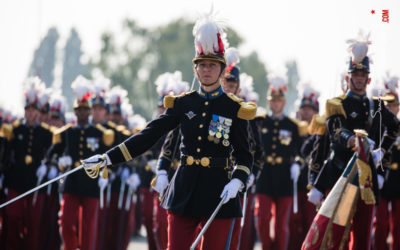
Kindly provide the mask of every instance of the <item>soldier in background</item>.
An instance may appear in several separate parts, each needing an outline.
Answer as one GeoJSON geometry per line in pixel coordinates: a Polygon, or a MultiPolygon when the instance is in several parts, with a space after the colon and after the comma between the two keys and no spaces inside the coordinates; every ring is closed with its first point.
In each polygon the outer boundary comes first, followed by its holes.
{"type": "MultiPolygon", "coordinates": [[[[381,196],[375,214],[376,218],[374,236],[374,245],[372,245],[372,249],[386,250],[387,249],[400,249],[400,180],[400,172],[399,168],[400,160],[400,136],[397,137],[393,145],[385,155],[383,162],[383,166],[388,169],[382,176],[378,174],[378,178],[383,179],[383,189],[381,186],[381,196]],[[391,233],[391,238],[389,246],[387,243],[389,232],[391,233]]],[[[398,86],[398,77],[390,77],[385,83],[387,93],[381,98],[385,100],[385,107],[397,117],[399,110],[399,98],[397,90],[398,86]]]]}
{"type": "Polygon", "coordinates": [[[39,122],[42,122],[48,124],[50,119],[50,102],[49,104],[51,93],[52,95],[52,89],[50,88],[45,88],[45,85],[41,85],[43,89],[41,89],[39,99],[39,109],[40,113],[39,118],[39,122]]]}
{"type": "Polygon", "coordinates": [[[300,122],[299,124],[299,128],[306,131],[302,131],[301,142],[302,145],[300,153],[301,157],[301,171],[297,185],[298,195],[298,209],[297,213],[292,212],[290,218],[290,236],[288,249],[300,249],[303,241],[306,235],[316,213],[313,205],[307,201],[308,167],[307,161],[313,148],[313,141],[308,139],[312,138],[308,130],[308,126],[311,122],[313,116],[319,113],[319,103],[318,101],[319,93],[310,86],[305,84],[303,87],[303,94],[300,101],[300,105],[296,115],[300,122]]]}
{"type": "Polygon", "coordinates": [[[300,166],[294,159],[300,155],[301,140],[297,123],[283,114],[283,109],[286,103],[285,98],[286,84],[286,80],[281,77],[278,76],[269,78],[270,86],[268,97],[268,101],[272,114],[267,116],[262,122],[261,135],[264,148],[267,155],[266,162],[256,183],[256,199],[255,214],[258,219],[258,231],[261,241],[263,249],[287,249],[289,238],[289,225],[290,213],[293,203],[293,182],[297,182],[300,172],[300,166]],[[271,238],[270,231],[270,224],[272,217],[271,211],[273,206],[275,207],[274,217],[275,225],[275,239],[271,238]]]}
{"type": "MultiPolygon", "coordinates": [[[[60,167],[66,170],[81,165],[80,160],[94,153],[102,152],[109,146],[111,146],[114,140],[114,134],[112,130],[108,130],[100,124],[94,126],[89,123],[89,116],[91,112],[91,91],[92,87],[91,82],[79,75],[74,81],[71,86],[76,96],[74,103],[74,111],[77,117],[77,125],[68,124],[54,132],[53,139],[54,146],[50,153],[50,157],[54,157],[55,153],[59,158],[58,162],[60,167]]],[[[88,177],[85,172],[81,171],[68,176],[65,181],[60,213],[60,229],[64,244],[64,249],[69,250],[74,250],[79,247],[82,250],[94,248],[96,242],[97,230],[97,224],[99,205],[99,194],[98,179],[93,179],[88,177]]],[[[106,173],[99,178],[107,178],[106,173]]]]}
{"type": "MultiPolygon", "coordinates": [[[[8,189],[7,200],[14,198],[38,185],[46,173],[46,166],[41,163],[44,158],[46,152],[50,146],[52,135],[47,124],[43,124],[38,123],[39,115],[39,92],[44,84],[38,77],[33,78],[28,78],[26,82],[25,99],[25,113],[23,122],[17,121],[11,124],[3,124],[2,130],[3,134],[8,141],[7,146],[6,160],[8,165],[5,170],[5,185],[8,189]]],[[[5,249],[39,249],[40,233],[40,221],[44,198],[44,193],[37,192],[32,195],[28,196],[9,205],[5,208],[6,216],[6,224],[5,233],[6,245],[5,249]]]]}

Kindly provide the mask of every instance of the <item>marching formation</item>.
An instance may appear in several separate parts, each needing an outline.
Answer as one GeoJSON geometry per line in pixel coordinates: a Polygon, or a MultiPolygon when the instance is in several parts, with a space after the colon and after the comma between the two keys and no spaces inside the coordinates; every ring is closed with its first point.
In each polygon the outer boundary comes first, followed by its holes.
{"type": "Polygon", "coordinates": [[[287,79],[279,74],[268,76],[267,111],[255,104],[260,101],[253,87],[253,78],[240,70],[240,57],[237,49],[228,46],[223,25],[212,15],[206,15],[197,21],[193,29],[195,53],[192,63],[195,78],[191,86],[183,80],[181,71],[161,74],[155,82],[159,99],[156,119],[148,122],[134,111],[128,100],[129,93],[105,77],[90,80],[80,75],[71,84],[75,97],[72,114],[67,113],[66,101],[62,94],[46,87],[38,77],[28,78],[25,83],[25,112],[22,120],[1,109],[0,122],[0,236],[0,248],[10,250],[24,249],[107,250],[127,249],[132,236],[137,234],[143,223],[149,250],[223,249],[242,250],[253,249],[258,238],[263,249],[390,249],[400,249],[400,153],[400,123],[397,117],[399,111],[398,78],[388,75],[384,89],[375,96],[367,96],[367,87],[371,80],[368,36],[349,40],[350,62],[342,85],[343,95],[327,100],[325,110],[318,104],[319,93],[308,85],[301,86],[301,95],[295,119],[283,113],[286,103],[287,79]],[[196,78],[201,87],[192,90],[196,78]],[[42,184],[45,188],[33,189],[42,184]]]}

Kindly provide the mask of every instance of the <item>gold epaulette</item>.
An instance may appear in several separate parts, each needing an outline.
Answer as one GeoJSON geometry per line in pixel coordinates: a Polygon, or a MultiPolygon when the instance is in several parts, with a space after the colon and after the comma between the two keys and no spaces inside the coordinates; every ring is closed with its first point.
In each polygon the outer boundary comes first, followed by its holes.
{"type": "Polygon", "coordinates": [[[121,133],[126,136],[130,136],[131,134],[131,132],[126,128],[127,127],[123,125],[119,125],[114,129],[120,133],[121,133]]]}
{"type": "Polygon", "coordinates": [[[193,90],[188,92],[183,93],[180,95],[179,96],[175,95],[168,95],[164,97],[163,102],[164,108],[172,108],[174,107],[175,99],[178,97],[182,97],[193,93],[197,91],[193,90]]]}
{"type": "Polygon", "coordinates": [[[226,95],[234,101],[240,104],[240,107],[237,114],[237,117],[241,119],[247,120],[251,120],[255,118],[257,110],[257,106],[255,103],[249,102],[244,102],[243,99],[242,99],[231,93],[229,93],[226,95]]]}
{"type": "Polygon", "coordinates": [[[1,128],[1,129],[0,133],[2,137],[6,138],[8,141],[12,140],[14,136],[13,132],[14,126],[11,124],[4,123],[1,128]]]}
{"type": "Polygon", "coordinates": [[[373,96],[372,99],[375,100],[379,100],[379,99],[383,101],[390,102],[392,102],[396,100],[395,96],[393,94],[389,93],[386,94],[382,96],[373,96]]]}
{"type": "Polygon", "coordinates": [[[52,131],[53,133],[52,144],[57,144],[62,142],[61,134],[72,126],[72,123],[69,123],[60,128],[56,129],[53,131],[52,131]]]}
{"type": "Polygon", "coordinates": [[[309,134],[324,135],[326,131],[326,119],[324,116],[320,116],[317,114],[315,115],[314,115],[308,128],[308,129],[309,134]]]}
{"type": "Polygon", "coordinates": [[[13,127],[15,128],[19,127],[21,123],[20,124],[20,120],[16,119],[18,120],[15,120],[12,124],[13,127]]]}
{"type": "Polygon", "coordinates": [[[113,122],[112,121],[108,121],[107,124],[109,126],[113,128],[116,128],[117,125],[113,122]]]}
{"type": "Polygon", "coordinates": [[[304,136],[308,135],[308,126],[307,122],[298,120],[295,118],[289,118],[292,122],[296,124],[298,128],[298,132],[299,136],[304,136]]]}
{"type": "Polygon", "coordinates": [[[335,115],[343,115],[346,119],[347,117],[347,116],[344,109],[342,105],[342,100],[339,96],[339,98],[335,98],[327,100],[326,105],[326,116],[329,117],[335,115]]]}
{"type": "Polygon", "coordinates": [[[48,123],[42,122],[41,122],[40,126],[45,129],[48,130],[52,129],[51,128],[50,125],[46,124],[48,123]]]}
{"type": "Polygon", "coordinates": [[[100,130],[103,134],[103,141],[104,145],[109,146],[111,146],[114,142],[115,134],[113,130],[109,129],[107,129],[100,124],[98,124],[100,123],[96,124],[96,128],[100,130]]]}

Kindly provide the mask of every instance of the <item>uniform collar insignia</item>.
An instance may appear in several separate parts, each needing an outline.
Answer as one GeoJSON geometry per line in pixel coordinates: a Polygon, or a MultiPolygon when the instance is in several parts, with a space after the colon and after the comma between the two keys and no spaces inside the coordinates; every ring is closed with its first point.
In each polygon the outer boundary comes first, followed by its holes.
{"type": "Polygon", "coordinates": [[[204,91],[201,87],[199,90],[200,91],[198,91],[201,97],[207,99],[215,99],[222,95],[224,92],[221,86],[220,87],[213,91],[209,92],[204,91]]]}
{"type": "Polygon", "coordinates": [[[367,98],[366,94],[362,94],[362,95],[355,93],[350,90],[346,93],[347,97],[348,97],[358,100],[362,100],[367,98]]]}
{"type": "Polygon", "coordinates": [[[189,119],[190,120],[197,115],[192,111],[187,112],[189,113],[185,113],[185,114],[189,119]]]}

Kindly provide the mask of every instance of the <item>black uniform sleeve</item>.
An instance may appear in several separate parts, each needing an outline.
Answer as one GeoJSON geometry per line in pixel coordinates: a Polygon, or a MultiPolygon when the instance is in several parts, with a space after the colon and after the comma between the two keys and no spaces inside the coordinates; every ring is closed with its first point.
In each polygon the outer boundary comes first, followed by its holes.
{"type": "Polygon", "coordinates": [[[175,101],[175,107],[173,108],[167,109],[165,113],[158,118],[152,121],[147,125],[145,129],[134,135],[129,138],[119,145],[107,151],[107,155],[108,155],[113,165],[123,162],[132,160],[135,157],[143,153],[149,149],[157,142],[159,138],[166,134],[169,131],[175,128],[179,125],[180,121],[179,99],[177,98],[175,101]]]}
{"type": "Polygon", "coordinates": [[[250,152],[249,148],[248,127],[248,121],[238,118],[235,125],[232,127],[233,131],[232,141],[233,151],[232,155],[235,160],[235,167],[231,178],[237,178],[241,180],[245,184],[250,173],[253,165],[253,157],[250,152]]]}
{"type": "Polygon", "coordinates": [[[254,151],[254,163],[252,171],[254,175],[254,176],[258,176],[258,173],[262,170],[265,160],[265,153],[262,145],[260,129],[259,128],[260,125],[258,120],[255,119],[250,121],[250,125],[252,134],[253,135],[254,151]]]}
{"type": "Polygon", "coordinates": [[[165,140],[161,150],[158,162],[158,167],[157,165],[158,170],[164,170],[168,171],[173,163],[173,162],[177,155],[179,155],[180,133],[180,129],[176,127],[173,131],[169,132],[165,140]]]}
{"type": "Polygon", "coordinates": [[[382,147],[387,153],[390,148],[396,139],[400,132],[400,125],[399,121],[393,113],[391,112],[381,103],[382,107],[382,121],[386,128],[386,132],[384,135],[381,147],[382,147]]]}

